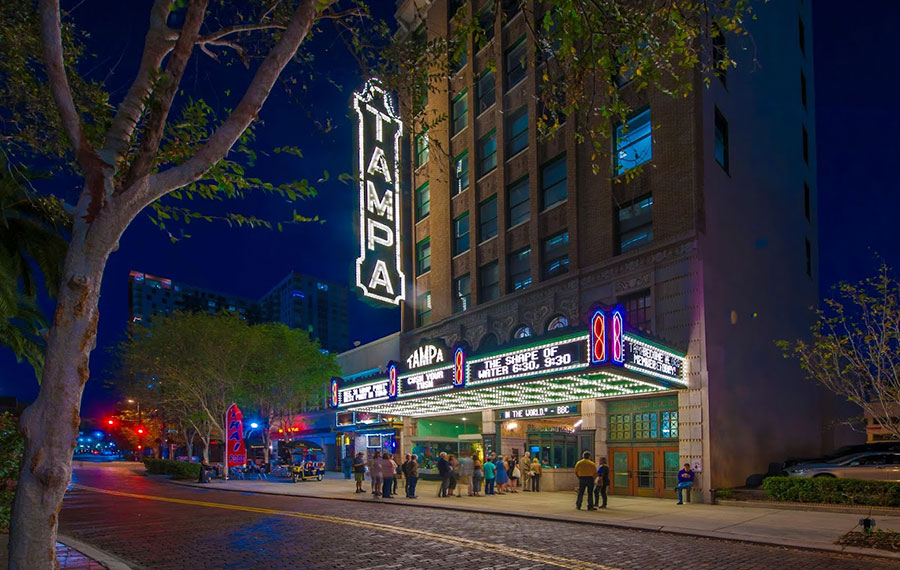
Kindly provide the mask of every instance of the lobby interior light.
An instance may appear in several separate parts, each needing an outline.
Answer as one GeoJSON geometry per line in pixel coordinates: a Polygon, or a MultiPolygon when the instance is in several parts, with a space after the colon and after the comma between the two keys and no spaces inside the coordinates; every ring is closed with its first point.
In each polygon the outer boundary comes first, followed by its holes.
{"type": "Polygon", "coordinates": [[[507,429],[509,430],[513,430],[517,428],[518,426],[517,422],[509,422],[507,425],[507,429]]]}

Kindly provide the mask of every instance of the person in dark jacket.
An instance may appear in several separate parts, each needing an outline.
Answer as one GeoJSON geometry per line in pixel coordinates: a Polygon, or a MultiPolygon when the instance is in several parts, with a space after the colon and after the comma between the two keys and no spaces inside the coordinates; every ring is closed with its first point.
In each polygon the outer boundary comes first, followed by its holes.
{"type": "Polygon", "coordinates": [[[439,455],[439,459],[437,463],[438,472],[441,482],[439,493],[439,497],[448,497],[447,493],[450,484],[451,470],[449,462],[447,459],[447,453],[442,451],[439,455]]]}
{"type": "Polygon", "coordinates": [[[366,460],[363,453],[359,452],[355,457],[352,464],[352,468],[356,484],[356,493],[361,493],[365,492],[363,488],[366,466],[366,460]]]}
{"type": "Polygon", "coordinates": [[[599,458],[594,490],[595,496],[594,504],[601,508],[607,508],[607,490],[610,484],[609,469],[606,456],[599,458]]]}
{"type": "Polygon", "coordinates": [[[407,483],[407,498],[413,499],[417,497],[415,493],[418,480],[419,477],[417,455],[413,454],[410,459],[406,464],[406,472],[405,472],[407,483]]]}
{"type": "Polygon", "coordinates": [[[690,463],[685,463],[683,469],[678,472],[678,482],[676,486],[676,491],[678,500],[676,504],[681,505],[683,504],[683,490],[688,488],[688,502],[690,502],[690,489],[694,483],[695,472],[692,469],[690,463]]]}

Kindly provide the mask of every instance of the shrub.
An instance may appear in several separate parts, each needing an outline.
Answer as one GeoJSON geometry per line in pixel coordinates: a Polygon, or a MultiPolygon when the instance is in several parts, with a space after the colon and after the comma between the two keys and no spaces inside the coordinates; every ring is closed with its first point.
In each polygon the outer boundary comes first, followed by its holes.
{"type": "Polygon", "coordinates": [[[148,473],[169,475],[177,479],[182,479],[199,478],[200,468],[200,464],[167,459],[145,459],[144,464],[148,473]]]}
{"type": "Polygon", "coordinates": [[[763,482],[763,489],[768,497],[777,501],[812,503],[846,504],[853,505],[900,507],[900,483],[881,481],[829,478],[823,477],[811,478],[770,477],[763,482]]]}
{"type": "Polygon", "coordinates": [[[720,499],[734,499],[734,489],[716,489],[716,497],[720,499]]]}

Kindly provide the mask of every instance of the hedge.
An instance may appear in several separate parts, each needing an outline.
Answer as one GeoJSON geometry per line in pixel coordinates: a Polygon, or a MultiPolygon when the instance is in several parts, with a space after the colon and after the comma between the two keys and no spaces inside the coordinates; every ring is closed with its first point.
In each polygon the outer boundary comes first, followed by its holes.
{"type": "Polygon", "coordinates": [[[198,479],[200,474],[200,463],[195,463],[165,459],[145,459],[144,464],[148,472],[152,474],[161,474],[170,475],[177,479],[198,479]]]}
{"type": "Polygon", "coordinates": [[[763,489],[769,498],[778,501],[809,503],[843,504],[869,506],[900,507],[900,483],[891,482],[823,477],[807,478],[795,477],[769,477],[764,480],[763,489]]]}

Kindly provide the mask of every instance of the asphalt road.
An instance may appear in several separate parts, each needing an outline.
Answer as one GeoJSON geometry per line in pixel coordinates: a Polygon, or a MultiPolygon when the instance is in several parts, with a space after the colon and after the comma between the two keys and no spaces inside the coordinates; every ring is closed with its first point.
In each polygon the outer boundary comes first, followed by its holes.
{"type": "Polygon", "coordinates": [[[144,476],[139,471],[113,463],[77,467],[61,513],[60,532],[112,553],[139,569],[396,569],[517,570],[552,568],[608,570],[697,569],[877,569],[898,568],[897,562],[655,533],[497,515],[405,507],[384,501],[368,503],[241,493],[179,486],[144,476]]]}

